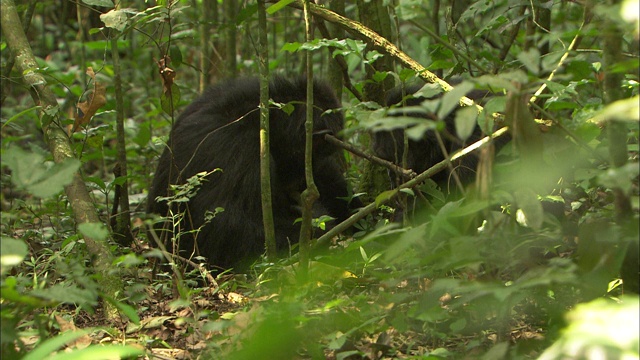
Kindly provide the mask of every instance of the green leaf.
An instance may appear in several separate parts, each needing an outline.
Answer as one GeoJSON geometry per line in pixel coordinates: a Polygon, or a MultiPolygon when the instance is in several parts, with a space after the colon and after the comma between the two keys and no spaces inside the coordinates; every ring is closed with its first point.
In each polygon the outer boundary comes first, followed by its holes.
{"type": "Polygon", "coordinates": [[[102,179],[98,177],[86,177],[85,180],[87,182],[93,183],[99,187],[100,189],[104,191],[106,189],[106,185],[102,179]]]}
{"type": "Polygon", "coordinates": [[[90,6],[98,6],[110,8],[113,8],[114,5],[112,0],[82,0],[82,2],[90,6]]]}
{"type": "Polygon", "coordinates": [[[33,195],[43,198],[52,196],[62,191],[65,186],[71,183],[74,175],[79,169],[81,164],[80,161],[74,158],[69,158],[51,168],[44,173],[45,178],[41,179],[37,182],[32,184],[27,188],[33,195]]]}
{"type": "Polygon", "coordinates": [[[298,42],[290,42],[292,43],[287,43],[283,45],[282,49],[283,51],[287,51],[291,53],[293,53],[297,51],[301,48],[302,44],[298,42]]]}
{"type": "MultiPolygon", "coordinates": [[[[174,69],[180,66],[183,62],[183,58],[182,53],[179,47],[177,46],[173,46],[170,48],[170,52],[171,64],[174,69]]],[[[187,37],[191,37],[192,34],[189,34],[189,36],[184,36],[187,37]]]]}
{"type": "Polygon", "coordinates": [[[41,106],[36,106],[29,108],[22,111],[12,116],[2,124],[2,128],[3,128],[7,125],[20,118],[24,115],[30,112],[33,112],[37,114],[36,111],[41,108],[39,107],[41,106]]]}
{"type": "Polygon", "coordinates": [[[394,196],[399,191],[396,189],[391,190],[385,191],[378,195],[375,199],[376,206],[379,206],[394,196]]]}
{"type": "Polygon", "coordinates": [[[466,327],[467,323],[466,319],[464,318],[460,318],[449,325],[450,329],[455,333],[459,333],[461,331],[466,327]]]}
{"type": "Polygon", "coordinates": [[[478,120],[478,124],[484,134],[491,134],[494,130],[494,125],[495,121],[493,117],[493,113],[503,113],[505,109],[506,105],[506,96],[496,96],[488,100],[483,109],[479,115],[478,120]]]}
{"type": "Polygon", "coordinates": [[[492,89],[495,91],[505,90],[510,91],[520,91],[514,86],[513,82],[520,83],[526,83],[528,80],[527,76],[524,72],[520,70],[515,71],[503,73],[499,75],[483,75],[478,78],[474,79],[474,82],[484,87],[492,89]]]}
{"type": "Polygon", "coordinates": [[[372,78],[375,82],[380,83],[385,80],[389,73],[385,71],[385,72],[376,71],[373,76],[372,78]]]}
{"type": "Polygon", "coordinates": [[[598,178],[598,183],[611,189],[618,188],[627,193],[631,192],[634,182],[637,181],[640,171],[637,161],[618,168],[611,168],[601,173],[598,178]]]}
{"type": "Polygon", "coordinates": [[[140,126],[136,135],[132,140],[139,146],[142,147],[146,147],[149,142],[151,139],[151,131],[149,127],[145,126],[140,126]]]}
{"type": "Polygon", "coordinates": [[[638,358],[638,328],[639,308],[638,295],[633,296],[623,296],[615,301],[603,298],[599,298],[588,303],[577,304],[566,314],[567,326],[560,332],[561,336],[557,339],[553,345],[546,349],[540,358],[551,359],[588,358],[588,354],[600,354],[601,359],[609,359],[638,358]]]}
{"type": "Polygon", "coordinates": [[[432,130],[439,130],[444,123],[442,122],[436,122],[422,119],[423,121],[412,127],[406,130],[406,133],[409,138],[416,141],[421,139],[427,131],[432,130]]]}
{"type": "Polygon", "coordinates": [[[135,308],[125,303],[116,300],[103,294],[102,293],[102,298],[106,300],[120,310],[120,312],[124,315],[131,321],[138,326],[140,323],[140,319],[135,308]]]}
{"type": "Polygon", "coordinates": [[[238,13],[235,20],[235,24],[238,25],[242,24],[244,22],[248,19],[252,17],[256,12],[257,14],[258,6],[256,2],[252,4],[242,8],[238,13]]]}
{"type": "Polygon", "coordinates": [[[583,79],[588,78],[592,76],[594,70],[593,66],[589,63],[585,61],[581,60],[575,60],[567,63],[566,68],[566,72],[573,75],[573,79],[583,79]]]}
{"type": "Polygon", "coordinates": [[[281,0],[276,3],[270,6],[266,9],[266,13],[271,15],[278,11],[282,9],[291,3],[295,1],[293,0],[281,0]]]}
{"type": "Polygon", "coordinates": [[[87,139],[86,143],[87,147],[94,149],[101,149],[104,143],[104,136],[101,134],[97,135],[91,136],[87,139]]]}
{"type": "Polygon", "coordinates": [[[180,101],[181,93],[179,88],[175,83],[171,85],[171,92],[164,92],[161,96],[161,106],[164,112],[170,115],[175,112],[180,101]]]}
{"type": "Polygon", "coordinates": [[[524,66],[534,75],[538,75],[540,68],[540,54],[537,48],[534,47],[528,50],[529,51],[520,52],[517,57],[524,66]]]}
{"type": "Polygon", "coordinates": [[[465,81],[455,87],[450,91],[446,93],[442,96],[442,100],[440,108],[438,112],[438,119],[444,119],[455,109],[459,106],[461,98],[474,88],[474,84],[469,82],[465,81]]]}
{"type": "Polygon", "coordinates": [[[70,158],[49,168],[44,163],[44,156],[33,152],[29,153],[17,147],[11,147],[5,151],[3,158],[4,162],[12,171],[11,180],[18,188],[24,189],[33,195],[42,198],[48,198],[53,196],[63,190],[64,186],[70,184],[74,175],[82,164],[76,159],[70,158]]]}
{"type": "Polygon", "coordinates": [[[101,360],[120,359],[135,358],[145,353],[143,349],[131,346],[115,345],[92,345],[83,349],[70,352],[61,352],[47,358],[49,360],[101,360]]]}
{"type": "Polygon", "coordinates": [[[105,25],[105,27],[111,28],[117,30],[121,32],[126,28],[128,18],[125,11],[120,10],[110,10],[109,12],[100,15],[100,19],[105,25]]]}
{"type": "Polygon", "coordinates": [[[51,359],[50,354],[59,349],[63,346],[89,333],[90,331],[89,329],[85,329],[86,330],[72,331],[63,333],[53,338],[44,341],[34,349],[32,350],[23,357],[22,360],[32,360],[51,359]]]}
{"type": "Polygon", "coordinates": [[[362,259],[366,262],[368,261],[368,257],[366,253],[366,250],[362,247],[359,248],[362,259]]]}
{"type": "Polygon", "coordinates": [[[413,94],[413,97],[422,97],[426,99],[429,99],[434,98],[443,93],[442,85],[433,83],[428,83],[421,88],[413,94]]]}
{"type": "Polygon", "coordinates": [[[428,67],[428,69],[432,71],[436,70],[445,69],[449,69],[453,67],[454,63],[450,61],[446,60],[436,60],[431,63],[428,67]]]}
{"type": "Polygon", "coordinates": [[[60,283],[47,288],[39,289],[34,289],[31,293],[32,295],[55,302],[71,304],[78,304],[92,306],[97,305],[97,297],[98,295],[96,291],[79,287],[79,286],[60,283]]]}
{"type": "Polygon", "coordinates": [[[505,359],[509,349],[509,343],[507,342],[500,342],[495,345],[481,357],[482,360],[505,359]]]}
{"type": "Polygon", "coordinates": [[[16,239],[8,237],[2,236],[0,244],[0,274],[5,274],[6,270],[8,270],[17,265],[21,263],[28,253],[28,249],[27,246],[23,240],[16,239]]]}
{"type": "Polygon", "coordinates": [[[409,188],[403,188],[398,190],[401,191],[399,192],[406,194],[410,196],[415,196],[413,189],[409,188]]]}
{"type": "Polygon", "coordinates": [[[104,224],[100,223],[83,223],[78,226],[79,231],[86,237],[93,239],[102,241],[108,237],[109,233],[107,229],[104,224]]]}
{"type": "Polygon", "coordinates": [[[55,303],[47,301],[37,297],[29,295],[24,295],[18,292],[16,288],[17,284],[15,277],[10,276],[5,279],[0,288],[0,297],[5,301],[11,302],[16,304],[25,305],[34,308],[41,308],[47,306],[54,306],[55,303]]]}
{"type": "Polygon", "coordinates": [[[517,214],[518,222],[525,226],[529,227],[535,230],[541,229],[544,217],[542,206],[535,192],[529,189],[520,189],[514,193],[519,210],[517,214]]]}
{"type": "Polygon", "coordinates": [[[478,114],[478,109],[474,106],[466,106],[456,111],[454,122],[455,124],[456,134],[460,140],[465,141],[472,135],[476,126],[478,114]]]}
{"type": "Polygon", "coordinates": [[[636,96],[631,98],[622,100],[616,101],[608,105],[593,118],[594,122],[599,123],[599,122],[615,120],[622,121],[637,122],[640,118],[640,96],[636,96]]]}

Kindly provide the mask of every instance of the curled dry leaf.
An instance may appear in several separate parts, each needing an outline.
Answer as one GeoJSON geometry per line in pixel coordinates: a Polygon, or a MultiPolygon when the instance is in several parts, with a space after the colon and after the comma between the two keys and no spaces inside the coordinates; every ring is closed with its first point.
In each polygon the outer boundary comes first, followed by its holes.
{"type": "MultiPolygon", "coordinates": [[[[85,334],[67,345],[71,348],[83,349],[88,347],[93,342],[90,336],[85,334]]],[[[61,316],[55,315],[56,322],[59,324],[61,332],[76,331],[77,329],[75,325],[72,321],[67,321],[61,316]]]]}
{"type": "Polygon", "coordinates": [[[168,66],[170,64],[171,60],[169,56],[165,56],[156,62],[157,63],[163,84],[163,94],[170,94],[172,86],[174,82],[176,75],[175,71],[168,66]]]}
{"type": "Polygon", "coordinates": [[[94,86],[93,90],[87,97],[87,101],[77,103],[75,121],[71,133],[75,132],[82,126],[87,125],[92,117],[96,114],[97,110],[106,104],[106,87],[102,84],[96,81],[93,69],[89,67],[86,73],[92,78],[94,86]]]}

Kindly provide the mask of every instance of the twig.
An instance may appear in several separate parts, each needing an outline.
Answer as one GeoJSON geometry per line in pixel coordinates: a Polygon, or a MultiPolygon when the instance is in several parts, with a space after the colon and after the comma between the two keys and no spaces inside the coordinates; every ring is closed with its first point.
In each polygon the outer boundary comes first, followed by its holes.
{"type": "Polygon", "coordinates": [[[509,129],[505,126],[492,134],[454,153],[451,157],[436,164],[414,178],[400,185],[393,194],[385,198],[378,199],[377,201],[362,208],[356,213],[324,234],[317,240],[316,245],[327,244],[333,237],[349,228],[358,221],[374,211],[380,206],[390,201],[398,194],[400,189],[409,188],[413,188],[441,171],[447,168],[448,164],[451,162],[464,157],[477,150],[483,145],[507,133],[509,129]]]}
{"type": "Polygon", "coordinates": [[[325,134],[325,140],[360,157],[364,158],[372,162],[385,167],[393,172],[402,176],[407,179],[412,179],[416,177],[417,173],[410,169],[405,169],[389,161],[385,160],[373,155],[367,153],[352,145],[342,141],[329,134],[325,134]]]}

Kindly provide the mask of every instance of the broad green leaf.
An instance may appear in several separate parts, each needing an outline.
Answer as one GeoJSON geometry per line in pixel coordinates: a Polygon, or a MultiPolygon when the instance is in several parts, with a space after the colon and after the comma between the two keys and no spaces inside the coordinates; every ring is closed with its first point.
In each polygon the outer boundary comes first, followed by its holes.
{"type": "Polygon", "coordinates": [[[635,96],[635,97],[627,99],[616,101],[608,105],[593,118],[594,122],[599,123],[599,122],[615,120],[620,121],[630,121],[637,122],[640,118],[640,96],[635,96]]]}
{"type": "Polygon", "coordinates": [[[163,92],[161,99],[161,106],[164,112],[170,115],[174,113],[177,109],[177,107],[180,101],[181,93],[179,88],[174,82],[171,86],[171,92],[163,92]]]}
{"type": "Polygon", "coordinates": [[[92,239],[99,240],[104,240],[108,237],[109,233],[107,229],[104,224],[98,223],[83,223],[78,226],[79,231],[85,236],[92,239]]]}
{"type": "Polygon", "coordinates": [[[90,6],[97,6],[109,8],[113,8],[114,4],[112,0],[82,0],[82,2],[90,6]]]}
{"type": "Polygon", "coordinates": [[[266,9],[266,13],[271,15],[285,7],[291,3],[295,1],[293,0],[281,0],[276,3],[270,6],[266,9]]]}
{"type": "Polygon", "coordinates": [[[475,128],[477,123],[478,111],[475,106],[465,106],[458,110],[455,115],[455,124],[456,134],[460,140],[465,141],[473,134],[475,128]]]}
{"type": "Polygon", "coordinates": [[[461,98],[474,88],[474,84],[469,82],[465,81],[455,87],[450,91],[446,93],[442,96],[442,100],[440,108],[438,112],[438,119],[445,119],[455,108],[459,106],[461,98]]]}
{"type": "Polygon", "coordinates": [[[23,240],[2,236],[0,243],[0,274],[4,274],[6,270],[8,270],[13,267],[21,263],[25,257],[28,253],[27,246],[23,240]]]}
{"type": "Polygon", "coordinates": [[[378,195],[375,200],[376,206],[379,206],[394,196],[395,196],[398,191],[397,189],[393,189],[395,190],[391,190],[385,191],[378,195]]]}
{"type": "Polygon", "coordinates": [[[84,329],[86,330],[72,331],[63,333],[55,337],[46,340],[41,343],[23,357],[22,360],[32,360],[51,359],[51,355],[53,352],[58,350],[63,346],[89,333],[91,329],[84,329]]]}
{"type": "Polygon", "coordinates": [[[127,317],[131,321],[136,325],[140,324],[140,319],[135,308],[123,302],[115,300],[109,297],[102,293],[102,298],[104,299],[119,309],[121,313],[127,317]]]}
{"type": "Polygon", "coordinates": [[[42,198],[46,198],[51,197],[63,190],[64,186],[70,184],[74,175],[82,164],[76,159],[70,158],[58,164],[48,167],[44,165],[44,157],[40,154],[32,152],[27,152],[17,147],[11,147],[5,151],[3,158],[3,163],[11,169],[11,181],[19,188],[24,189],[35,196],[42,198]]]}
{"type": "Polygon", "coordinates": [[[520,189],[514,193],[518,207],[522,211],[517,213],[518,220],[521,224],[536,230],[540,229],[543,223],[544,215],[541,203],[538,199],[537,195],[530,189],[520,189]]]}
{"type": "Polygon", "coordinates": [[[122,359],[136,358],[144,354],[144,350],[143,349],[125,345],[112,345],[92,345],[86,348],[69,352],[61,352],[46,358],[49,360],[99,360],[122,359]]]}
{"type": "Polygon", "coordinates": [[[537,48],[534,47],[528,50],[529,51],[520,52],[517,57],[520,61],[532,74],[537,75],[540,71],[540,54],[537,48]]]}
{"type": "Polygon", "coordinates": [[[100,15],[100,19],[104,23],[106,27],[110,28],[115,29],[121,32],[126,28],[128,18],[125,12],[121,10],[110,10],[109,12],[100,15]]]}

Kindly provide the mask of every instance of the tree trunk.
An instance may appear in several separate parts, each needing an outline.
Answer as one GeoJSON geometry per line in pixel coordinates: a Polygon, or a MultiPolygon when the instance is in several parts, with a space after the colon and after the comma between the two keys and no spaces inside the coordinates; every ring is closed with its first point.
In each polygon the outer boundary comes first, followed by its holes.
{"type": "MultiPolygon", "coordinates": [[[[30,46],[20,23],[13,0],[0,0],[2,30],[8,45],[15,56],[17,68],[23,75],[23,80],[30,89],[31,95],[36,105],[41,107],[40,115],[45,138],[53,155],[54,161],[61,164],[65,159],[74,157],[69,138],[58,121],[59,108],[55,96],[47,86],[45,78],[35,70],[38,66],[30,46]]],[[[122,283],[119,277],[111,271],[112,267],[112,256],[106,243],[85,236],[84,238],[88,252],[94,257],[95,270],[102,275],[97,281],[103,294],[116,299],[115,292],[122,290],[122,283]]],[[[70,203],[77,223],[101,223],[86,187],[79,173],[75,173],[71,184],[65,187],[65,192],[70,203]]],[[[117,310],[106,300],[103,304],[106,318],[113,321],[117,315],[117,310]]]]}
{"type": "Polygon", "coordinates": [[[225,20],[227,24],[226,38],[225,57],[224,61],[225,75],[228,78],[233,78],[237,77],[237,62],[236,58],[237,52],[237,30],[235,25],[237,8],[237,2],[234,0],[225,0],[223,4],[224,6],[224,10],[225,20]]]}
{"type": "Polygon", "coordinates": [[[115,241],[121,245],[127,247],[131,245],[133,241],[133,236],[131,230],[130,203],[129,205],[127,174],[128,175],[125,137],[124,122],[124,98],[122,90],[122,85],[120,61],[117,42],[118,38],[116,31],[112,30],[111,46],[114,75],[114,82],[116,106],[116,134],[117,164],[113,174],[117,177],[123,177],[123,181],[120,185],[116,185],[116,189],[114,197],[114,204],[115,226],[112,226],[112,231],[115,241]],[[119,206],[120,211],[117,212],[119,206]]]}
{"type": "MultiPolygon", "coordinates": [[[[306,137],[305,148],[305,170],[306,188],[301,195],[302,201],[302,219],[299,243],[299,250],[300,276],[305,281],[308,273],[310,245],[312,230],[312,210],[314,202],[319,198],[319,192],[315,184],[313,177],[312,155],[313,151],[313,63],[311,51],[306,51],[306,69],[307,77],[306,100],[306,110],[305,133],[306,137]]],[[[309,0],[304,0],[304,11],[306,42],[311,42],[313,39],[313,30],[311,14],[309,10],[309,0]]]]}
{"type": "Polygon", "coordinates": [[[269,261],[274,261],[277,256],[271,189],[269,121],[269,64],[265,0],[258,0],[259,37],[258,41],[259,51],[260,89],[260,165],[261,195],[266,254],[269,261]]]}
{"type": "MultiPolygon", "coordinates": [[[[633,223],[633,212],[629,195],[622,188],[613,188],[615,198],[614,202],[617,221],[623,231],[631,237],[630,244],[619,244],[627,247],[626,254],[620,271],[624,286],[624,290],[629,292],[638,293],[639,289],[639,263],[638,244],[637,233],[637,220],[633,223]]],[[[608,105],[623,98],[622,87],[623,73],[615,71],[614,66],[622,62],[622,50],[623,34],[618,25],[608,18],[604,27],[604,36],[603,57],[605,68],[604,81],[605,101],[608,105]]],[[[609,144],[609,155],[612,168],[620,168],[626,165],[629,157],[627,143],[628,127],[623,121],[611,120],[607,124],[607,133],[609,144]]],[[[612,7],[619,1],[614,0],[609,2],[612,7]]]]}

